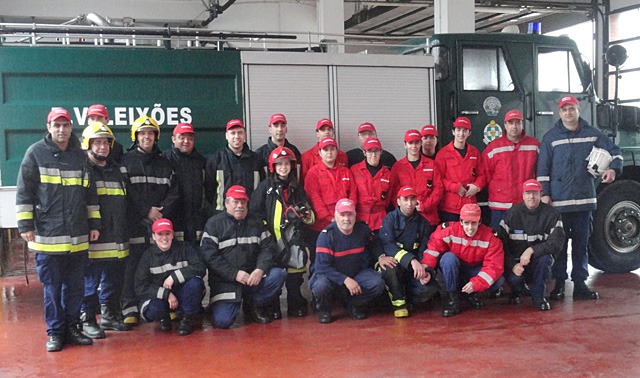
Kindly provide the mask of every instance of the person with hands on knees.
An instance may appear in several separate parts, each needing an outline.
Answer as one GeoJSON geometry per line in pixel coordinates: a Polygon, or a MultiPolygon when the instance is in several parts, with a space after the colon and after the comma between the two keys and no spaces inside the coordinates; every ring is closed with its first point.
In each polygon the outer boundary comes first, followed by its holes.
{"type": "Polygon", "coordinates": [[[411,304],[418,304],[423,303],[434,297],[438,292],[438,286],[435,280],[426,279],[436,273],[432,269],[423,267],[420,262],[433,228],[416,210],[417,202],[417,192],[411,187],[405,186],[399,190],[396,196],[398,207],[392,211],[384,218],[379,235],[385,255],[379,258],[379,269],[388,288],[390,297],[394,310],[394,316],[398,318],[409,317],[409,311],[407,301],[411,304]]]}
{"type": "Polygon", "coordinates": [[[346,197],[337,201],[334,214],[335,220],[321,232],[317,242],[317,258],[315,264],[315,271],[310,280],[310,287],[316,301],[317,316],[320,323],[330,323],[332,319],[332,304],[334,297],[338,297],[346,304],[347,310],[353,319],[360,320],[367,317],[361,308],[383,292],[384,288],[384,282],[380,275],[372,268],[375,256],[383,256],[376,239],[368,227],[363,221],[356,221],[356,208],[354,202],[346,197]]]}
{"type": "MultiPolygon", "coordinates": [[[[478,298],[478,293],[486,290],[497,291],[505,280],[502,276],[504,269],[504,254],[502,242],[493,233],[490,227],[480,223],[481,211],[477,204],[467,204],[462,207],[460,214],[460,221],[449,225],[445,224],[431,235],[427,248],[423,255],[422,264],[426,267],[433,269],[439,267],[443,274],[446,288],[446,299],[442,316],[449,317],[457,315],[460,311],[459,293],[465,294],[473,308],[478,309],[483,308],[485,304],[478,298]]],[[[424,283],[429,282],[431,277],[423,279],[424,283]]]]}
{"type": "Polygon", "coordinates": [[[550,310],[551,306],[545,298],[546,284],[555,255],[561,251],[565,240],[563,225],[560,215],[553,207],[541,202],[541,193],[542,187],[538,181],[532,179],[524,182],[522,189],[523,202],[516,204],[507,211],[500,224],[498,235],[503,242],[505,254],[505,277],[511,286],[510,303],[519,304],[521,296],[525,290],[525,279],[531,284],[530,289],[534,307],[541,311],[550,310]]]}
{"type": "Polygon", "coordinates": [[[152,235],[155,245],[150,246],[144,253],[138,265],[135,278],[135,289],[140,301],[140,311],[143,318],[148,321],[159,321],[162,331],[171,331],[172,327],[170,316],[170,311],[180,311],[183,315],[178,327],[178,334],[184,336],[192,333],[191,319],[202,310],[201,302],[205,292],[204,280],[205,268],[195,248],[190,243],[174,240],[173,224],[170,220],[162,218],[155,221],[152,226],[152,235]]]}

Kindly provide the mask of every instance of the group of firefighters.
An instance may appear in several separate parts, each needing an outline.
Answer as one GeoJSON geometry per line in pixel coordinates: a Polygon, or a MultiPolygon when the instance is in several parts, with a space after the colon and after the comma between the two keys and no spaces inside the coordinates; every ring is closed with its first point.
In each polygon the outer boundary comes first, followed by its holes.
{"type": "Polygon", "coordinates": [[[475,309],[484,305],[478,293],[486,291],[493,297],[501,296],[504,280],[510,284],[509,302],[516,304],[529,295],[535,308],[549,311],[545,285],[550,275],[556,280],[549,297],[556,300],[564,299],[567,274],[567,238],[572,240],[573,299],[597,299],[599,294],[588,287],[587,248],[596,201],[594,175],[586,168],[593,150],[606,151],[611,162],[597,173],[603,183],[612,182],[623,168],[619,148],[580,117],[579,102],[568,95],[559,101],[559,120],[541,141],[524,133],[522,113],[510,109],[504,117],[504,133],[481,151],[467,142],[472,130],[470,119],[461,116],[452,123],[453,141],[438,150],[438,130],[432,125],[404,132],[405,157],[399,160],[383,149],[374,125],[366,121],[358,127],[359,147],[345,153],[337,147],[332,120],[324,118],[316,123],[317,144],[302,154],[286,138],[288,123],[283,113],[270,116],[268,142],[254,152],[247,146],[244,122],[233,119],[226,124],[226,144],[207,159],[195,149],[196,130],[190,123],[180,123],[173,129],[171,150],[161,152],[156,144],[162,133],[156,121],[146,115],[136,119],[131,128],[132,144],[125,153],[108,126],[109,114],[104,105],[92,105],[87,112],[88,124],[79,140],[73,133],[72,117],[64,108],[53,108],[47,118],[47,135],[27,149],[17,178],[17,225],[30,250],[36,253],[37,274],[43,285],[48,351],[60,351],[64,344],[91,345],[93,339],[106,337],[104,330],[127,331],[141,319],[159,322],[163,331],[170,331],[175,321],[179,335],[191,334],[193,317],[203,312],[202,302],[208,286],[211,323],[218,328],[231,328],[242,308],[246,318],[263,324],[281,318],[280,295],[286,287],[287,317],[306,317],[309,305],[301,289],[308,266],[312,306],[320,323],[332,322],[332,305],[339,300],[353,319],[365,319],[364,306],[387,290],[395,317],[402,318],[415,306],[443,295],[442,316],[454,316],[462,310],[462,297],[475,309]],[[476,196],[481,189],[488,192],[490,219],[484,225],[476,196]]]}

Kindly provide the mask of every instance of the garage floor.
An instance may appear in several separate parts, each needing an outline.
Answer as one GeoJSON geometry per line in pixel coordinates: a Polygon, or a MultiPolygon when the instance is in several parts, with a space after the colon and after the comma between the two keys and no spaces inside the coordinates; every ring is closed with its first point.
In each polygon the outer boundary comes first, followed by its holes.
{"type": "Polygon", "coordinates": [[[567,285],[567,298],[562,302],[552,302],[553,310],[546,312],[533,311],[528,300],[517,306],[510,305],[505,297],[487,301],[484,310],[468,310],[453,318],[442,318],[439,307],[417,309],[409,319],[396,319],[385,309],[372,309],[369,319],[357,322],[341,313],[331,325],[318,324],[313,316],[301,319],[284,319],[268,325],[242,324],[230,330],[213,329],[205,318],[203,326],[187,337],[162,333],[155,324],[144,324],[127,333],[109,331],[106,339],[96,341],[93,346],[67,346],[59,353],[47,353],[44,346],[46,339],[42,305],[42,288],[35,276],[30,276],[31,284],[26,286],[24,277],[0,278],[2,297],[0,305],[0,377],[21,377],[87,375],[94,377],[235,376],[324,376],[335,377],[432,376],[485,377],[508,376],[569,376],[640,377],[640,270],[633,273],[616,275],[593,271],[591,284],[601,293],[598,301],[571,301],[572,284],[567,285]]]}

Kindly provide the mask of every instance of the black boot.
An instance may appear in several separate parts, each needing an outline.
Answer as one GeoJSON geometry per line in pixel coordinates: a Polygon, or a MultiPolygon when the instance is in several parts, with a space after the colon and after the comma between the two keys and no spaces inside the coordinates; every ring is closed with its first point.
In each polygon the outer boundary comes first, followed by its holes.
{"type": "Polygon", "coordinates": [[[318,321],[320,323],[327,324],[332,322],[332,318],[331,313],[332,309],[331,307],[331,303],[325,299],[325,300],[316,298],[316,309],[318,321]]]}
{"type": "Polygon", "coordinates": [[[271,311],[273,320],[278,320],[282,319],[282,314],[280,304],[280,298],[279,296],[275,298],[271,304],[271,311]]]}
{"type": "Polygon", "coordinates": [[[172,326],[171,319],[168,317],[160,320],[160,327],[163,332],[169,332],[172,330],[172,326]]]}
{"type": "Polygon", "coordinates": [[[93,345],[93,340],[82,333],[80,329],[81,325],[79,324],[75,324],[68,326],[65,337],[65,343],[73,345],[93,345]]]}
{"type": "Polygon", "coordinates": [[[106,337],[104,330],[99,326],[97,322],[95,313],[93,309],[87,309],[86,314],[86,319],[83,324],[83,329],[86,335],[92,339],[102,339],[106,337]]]}
{"type": "Polygon", "coordinates": [[[472,293],[468,295],[468,300],[471,305],[472,308],[477,309],[481,309],[484,307],[484,303],[481,301],[477,292],[472,293]]]}
{"type": "Polygon", "coordinates": [[[555,300],[560,300],[564,299],[565,295],[565,282],[564,280],[556,279],[555,284],[553,289],[550,293],[550,299],[555,300]]]}
{"type": "Polygon", "coordinates": [[[62,350],[63,346],[63,340],[62,335],[61,335],[55,334],[57,335],[50,335],[48,339],[46,345],[46,351],[49,352],[54,352],[62,350]]]}
{"type": "Polygon", "coordinates": [[[541,311],[547,311],[551,309],[550,303],[543,297],[541,298],[532,298],[532,302],[534,307],[537,309],[541,311]]]}
{"type": "Polygon", "coordinates": [[[460,313],[459,300],[459,296],[457,291],[448,291],[446,294],[446,301],[444,305],[443,312],[443,317],[451,317],[456,315],[460,313]]]}
{"type": "Polygon", "coordinates": [[[179,324],[178,329],[178,334],[182,336],[184,336],[188,335],[192,333],[192,330],[190,322],[190,316],[186,314],[185,313],[179,324]]]}
{"type": "Polygon", "coordinates": [[[348,304],[347,306],[347,310],[351,317],[356,320],[362,320],[366,318],[367,316],[365,312],[359,307],[352,304],[348,304]]]}
{"type": "Polygon", "coordinates": [[[595,300],[599,298],[599,294],[595,291],[591,290],[584,281],[574,281],[573,299],[578,300],[595,300]]]}
{"type": "Polygon", "coordinates": [[[101,319],[99,324],[102,329],[121,331],[131,331],[131,326],[123,322],[118,318],[117,313],[110,308],[108,304],[101,304],[101,319]]]}
{"type": "Polygon", "coordinates": [[[270,310],[270,305],[263,306],[259,306],[253,305],[251,311],[251,317],[254,322],[264,324],[271,323],[273,320],[273,315],[270,310]]]}

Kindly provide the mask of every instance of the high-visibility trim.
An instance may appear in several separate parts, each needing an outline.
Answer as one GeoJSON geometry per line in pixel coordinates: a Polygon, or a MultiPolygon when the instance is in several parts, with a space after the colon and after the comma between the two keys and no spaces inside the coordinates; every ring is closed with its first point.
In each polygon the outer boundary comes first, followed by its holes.
{"type": "Polygon", "coordinates": [[[294,273],[302,273],[306,272],[306,269],[304,268],[292,268],[288,267],[287,269],[287,273],[293,274],[294,273]]]}
{"type": "Polygon", "coordinates": [[[504,203],[493,201],[489,201],[488,203],[490,207],[498,208],[502,209],[507,210],[512,207],[513,204],[511,203],[504,203]]]}
{"type": "Polygon", "coordinates": [[[171,185],[171,181],[170,178],[161,177],[141,176],[132,176],[129,181],[133,184],[145,184],[147,183],[161,185],[171,185]]]}
{"type": "Polygon", "coordinates": [[[16,205],[16,210],[18,213],[23,212],[33,212],[34,206],[31,204],[24,204],[20,205],[16,205]]]}
{"type": "Polygon", "coordinates": [[[555,207],[570,206],[575,205],[596,204],[597,204],[597,199],[595,198],[589,198],[585,199],[573,200],[555,201],[552,201],[552,205],[555,207]]]}
{"type": "Polygon", "coordinates": [[[491,278],[486,272],[480,271],[482,272],[478,273],[478,276],[485,280],[489,285],[490,287],[494,282],[493,278],[491,278]]]}
{"type": "Polygon", "coordinates": [[[237,298],[235,292],[230,292],[226,293],[221,293],[216,295],[211,298],[211,303],[212,303],[223,300],[234,300],[237,298]]]}
{"type": "Polygon", "coordinates": [[[91,259],[115,259],[113,258],[121,259],[129,256],[129,248],[120,250],[116,249],[107,250],[93,251],[91,250],[92,244],[90,244],[89,247],[88,257],[91,259]]]}
{"type": "Polygon", "coordinates": [[[406,250],[402,249],[395,254],[394,258],[399,262],[400,262],[403,257],[409,253],[406,250]]]}
{"type": "Polygon", "coordinates": [[[124,196],[126,195],[126,191],[124,189],[120,188],[115,188],[97,187],[97,194],[100,196],[104,195],[117,196],[124,196]]]}
{"type": "Polygon", "coordinates": [[[467,239],[459,237],[453,235],[449,235],[442,239],[446,242],[450,243],[462,245],[466,246],[468,244],[471,246],[481,247],[482,248],[488,248],[489,246],[489,242],[478,240],[473,240],[469,243],[467,239]]]}
{"type": "Polygon", "coordinates": [[[201,240],[203,235],[203,231],[196,231],[196,241],[200,241],[201,240]]]}
{"type": "Polygon", "coordinates": [[[163,287],[159,287],[157,291],[156,298],[159,299],[163,299],[165,290],[167,290],[163,287]]]}
{"type": "Polygon", "coordinates": [[[28,243],[28,248],[32,250],[44,253],[71,253],[80,252],[88,250],[89,246],[88,241],[79,243],[80,244],[64,243],[46,244],[33,241],[28,243]]]}
{"type": "Polygon", "coordinates": [[[139,314],[138,313],[138,309],[137,305],[135,305],[124,308],[122,311],[124,317],[135,315],[139,314]]]}
{"type": "Polygon", "coordinates": [[[17,219],[18,221],[25,220],[29,220],[33,219],[33,213],[32,211],[29,211],[25,212],[18,212],[17,215],[17,219]]]}
{"type": "Polygon", "coordinates": [[[590,136],[592,137],[572,138],[560,139],[556,140],[551,143],[551,146],[554,147],[565,144],[591,143],[593,143],[597,141],[597,136],[590,136]]]}
{"type": "Polygon", "coordinates": [[[185,261],[179,261],[175,263],[177,264],[165,264],[161,266],[153,267],[150,268],[150,272],[153,274],[159,274],[171,271],[171,272],[178,269],[187,267],[189,262],[185,261]]]}
{"type": "MultiPolygon", "coordinates": [[[[146,308],[149,306],[151,299],[144,301],[140,307],[140,315],[143,320],[148,321],[150,320],[144,317],[144,313],[146,312],[146,308]]],[[[131,314],[137,314],[137,308],[134,309],[136,310],[130,311],[128,312],[131,314]]],[[[128,313],[123,310],[123,315],[126,317],[128,313]]]]}
{"type": "Polygon", "coordinates": [[[99,205],[89,205],[91,206],[87,206],[87,210],[88,218],[91,219],[101,219],[101,215],[99,209],[100,209],[99,205]]]}
{"type": "Polygon", "coordinates": [[[184,231],[175,231],[174,234],[174,239],[180,241],[184,241],[184,231]]]}
{"type": "Polygon", "coordinates": [[[183,283],[185,282],[185,278],[181,271],[180,270],[176,270],[173,272],[178,280],[179,283],[183,283]]]}
{"type": "Polygon", "coordinates": [[[208,239],[212,240],[215,244],[219,244],[219,241],[217,237],[209,235],[206,231],[203,231],[202,233],[201,240],[208,239]]]}
{"type": "Polygon", "coordinates": [[[542,182],[548,182],[550,181],[550,177],[548,176],[538,176],[537,179],[537,181],[542,182]]]}
{"type": "Polygon", "coordinates": [[[254,171],[254,187],[253,189],[255,190],[259,184],[261,180],[260,179],[260,175],[259,171],[254,171]]]}
{"type": "Polygon", "coordinates": [[[406,304],[406,300],[402,299],[400,300],[391,300],[392,305],[395,307],[405,306],[406,304]]]}
{"type": "Polygon", "coordinates": [[[216,173],[216,181],[218,185],[218,191],[216,205],[216,210],[224,210],[224,206],[223,206],[225,198],[225,186],[224,171],[222,170],[217,170],[216,173]]]}
{"type": "Polygon", "coordinates": [[[275,239],[279,241],[280,241],[282,237],[281,232],[282,217],[283,213],[282,204],[281,202],[276,200],[275,202],[274,223],[274,228],[273,226],[275,239]]]}
{"type": "Polygon", "coordinates": [[[440,255],[440,253],[434,250],[427,249],[425,252],[430,255],[436,258],[438,258],[440,255]]]}
{"type": "Polygon", "coordinates": [[[144,244],[145,242],[145,237],[132,237],[134,238],[130,238],[129,241],[130,244],[144,244]]]}

